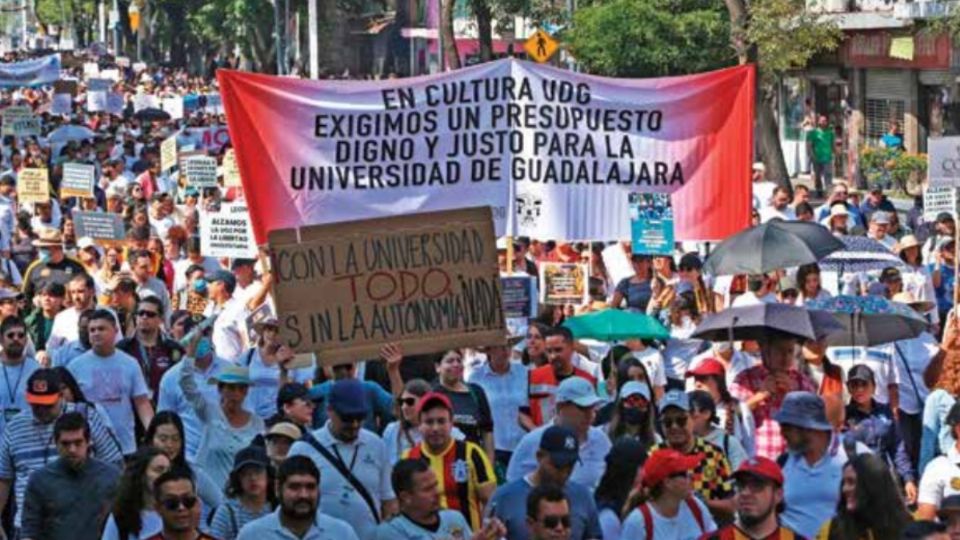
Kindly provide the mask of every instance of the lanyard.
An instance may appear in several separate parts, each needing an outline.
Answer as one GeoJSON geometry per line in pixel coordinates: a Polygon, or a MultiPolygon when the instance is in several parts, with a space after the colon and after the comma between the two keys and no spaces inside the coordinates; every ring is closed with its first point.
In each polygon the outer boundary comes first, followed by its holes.
{"type": "Polygon", "coordinates": [[[24,364],[22,361],[17,379],[12,389],[11,388],[9,382],[9,377],[6,364],[2,364],[5,383],[7,389],[10,406],[15,403],[16,396],[16,392],[21,382],[24,369],[24,364]]]}
{"type": "MultiPolygon", "coordinates": [[[[359,449],[359,443],[354,449],[353,455],[350,464],[347,468],[351,473],[356,461],[358,455],[359,449]]],[[[331,447],[337,458],[346,468],[346,463],[340,453],[335,442],[331,446],[331,447]]]]}

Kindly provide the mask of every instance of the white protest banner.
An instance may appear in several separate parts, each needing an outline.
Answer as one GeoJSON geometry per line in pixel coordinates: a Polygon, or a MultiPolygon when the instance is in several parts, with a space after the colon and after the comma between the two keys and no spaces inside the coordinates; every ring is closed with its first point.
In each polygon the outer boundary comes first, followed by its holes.
{"type": "Polygon", "coordinates": [[[950,213],[956,219],[957,215],[958,199],[958,189],[951,187],[929,187],[924,190],[923,196],[924,204],[924,211],[923,216],[925,220],[932,222],[936,220],[938,214],[945,212],[950,213]]]}
{"type": "Polygon", "coordinates": [[[162,109],[169,114],[172,120],[178,120],[183,118],[184,109],[183,106],[183,97],[169,97],[163,99],[161,103],[162,109]]]}
{"type": "Polygon", "coordinates": [[[223,177],[223,183],[224,187],[242,187],[239,170],[237,166],[235,152],[232,147],[225,152],[222,163],[223,177]]]}
{"type": "Polygon", "coordinates": [[[102,212],[73,212],[76,233],[77,237],[89,237],[99,244],[108,245],[122,243],[125,239],[125,228],[121,214],[102,212]]]}
{"type": "Polygon", "coordinates": [[[38,58],[15,63],[0,63],[0,87],[34,86],[53,83],[59,79],[61,66],[61,54],[52,54],[38,58]]]}
{"type": "Polygon", "coordinates": [[[106,111],[108,102],[108,91],[91,91],[86,94],[87,106],[87,112],[101,112],[106,111]]]}
{"type": "Polygon", "coordinates": [[[17,180],[17,198],[19,203],[41,203],[48,202],[50,198],[50,192],[48,176],[48,170],[45,168],[24,168],[18,173],[17,180]]]}
{"type": "Polygon", "coordinates": [[[81,163],[67,163],[63,165],[62,179],[60,186],[60,195],[62,198],[69,197],[92,197],[94,193],[95,171],[95,166],[81,163]]]}
{"type": "Polygon", "coordinates": [[[216,159],[212,157],[202,156],[196,156],[183,160],[184,170],[188,185],[200,188],[217,187],[217,166],[216,159]]]}
{"type": "Polygon", "coordinates": [[[4,108],[0,114],[0,121],[2,121],[2,136],[11,135],[19,137],[37,136],[40,135],[40,121],[31,108],[26,106],[12,106],[4,108]]]}
{"type": "Polygon", "coordinates": [[[75,44],[73,38],[64,37],[60,37],[59,41],[58,50],[63,51],[69,51],[75,49],[75,44]]]}
{"type": "Polygon", "coordinates": [[[161,165],[161,171],[167,171],[177,165],[177,146],[176,135],[172,135],[161,143],[160,149],[161,165]]]}
{"type": "Polygon", "coordinates": [[[960,187],[960,137],[928,138],[928,187],[960,187]]]}
{"type": "Polygon", "coordinates": [[[227,70],[217,71],[221,94],[248,199],[258,239],[274,229],[478,205],[492,206],[498,233],[570,240],[626,239],[630,236],[628,192],[665,192],[674,196],[676,239],[722,239],[749,226],[755,67],[743,66],[674,78],[632,80],[603,78],[508,58],[432,76],[381,81],[314,81],[227,70]]]}
{"type": "Polygon", "coordinates": [[[136,94],[133,99],[134,112],[138,112],[147,108],[159,108],[160,102],[156,95],[149,94],[136,94]]]}
{"type": "Polygon", "coordinates": [[[50,110],[51,114],[68,115],[72,113],[72,103],[73,99],[70,94],[54,94],[52,98],[50,110]]]}
{"type": "Polygon", "coordinates": [[[252,232],[248,210],[245,203],[221,204],[220,212],[202,212],[201,217],[200,229],[201,237],[201,254],[208,257],[219,258],[256,258],[258,250],[252,232]]]}
{"type": "Polygon", "coordinates": [[[218,126],[184,128],[181,133],[181,145],[193,144],[197,149],[210,150],[216,152],[220,151],[222,147],[229,143],[229,132],[226,125],[218,126]]]}
{"type": "Polygon", "coordinates": [[[98,64],[95,62],[88,62],[83,64],[83,73],[84,79],[89,80],[98,77],[100,72],[98,64]]]}

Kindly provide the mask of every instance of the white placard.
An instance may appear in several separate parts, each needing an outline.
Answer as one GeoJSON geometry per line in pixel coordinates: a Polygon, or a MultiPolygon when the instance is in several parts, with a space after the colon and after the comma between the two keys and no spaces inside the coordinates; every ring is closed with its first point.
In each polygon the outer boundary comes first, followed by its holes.
{"type": "Polygon", "coordinates": [[[60,197],[85,196],[92,196],[94,192],[95,170],[95,166],[81,163],[66,163],[63,167],[62,178],[60,188],[60,197]]]}
{"type": "Polygon", "coordinates": [[[170,115],[172,120],[178,120],[183,118],[183,99],[180,97],[171,97],[162,99],[162,109],[170,115]]]}
{"type": "Polygon", "coordinates": [[[56,115],[70,115],[72,112],[72,96],[69,94],[54,94],[52,98],[50,112],[56,115]]]}
{"type": "Polygon", "coordinates": [[[208,257],[221,258],[257,258],[257,249],[250,222],[250,217],[245,203],[222,204],[220,212],[204,212],[201,216],[201,254],[208,257]]]}
{"type": "Polygon", "coordinates": [[[957,188],[947,187],[938,188],[936,187],[928,187],[924,192],[924,219],[931,222],[936,220],[937,215],[943,212],[949,212],[956,220],[957,214],[957,207],[958,199],[957,188]]]}
{"type": "Polygon", "coordinates": [[[933,187],[960,187],[960,137],[928,138],[928,175],[929,179],[928,186],[933,187]]]}
{"type": "Polygon", "coordinates": [[[613,284],[617,285],[621,280],[632,277],[636,274],[635,273],[629,257],[620,243],[614,243],[603,250],[601,254],[602,259],[613,284]]]}
{"type": "Polygon", "coordinates": [[[104,91],[94,91],[92,92],[88,92],[86,97],[87,103],[87,112],[102,112],[107,110],[108,98],[108,92],[104,91]]]}
{"type": "Polygon", "coordinates": [[[215,158],[204,156],[195,156],[183,160],[184,171],[188,184],[200,188],[217,187],[217,163],[215,158]]]}
{"type": "Polygon", "coordinates": [[[138,112],[147,108],[160,108],[160,102],[156,95],[148,94],[136,94],[133,99],[134,112],[138,112]]]}

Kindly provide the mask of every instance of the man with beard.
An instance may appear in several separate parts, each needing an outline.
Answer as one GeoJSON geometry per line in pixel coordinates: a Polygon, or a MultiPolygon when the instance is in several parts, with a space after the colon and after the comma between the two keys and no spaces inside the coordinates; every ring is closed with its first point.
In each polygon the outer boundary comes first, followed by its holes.
{"type": "Polygon", "coordinates": [[[327,402],[328,423],[322,428],[305,436],[291,447],[288,457],[303,455],[309,457],[321,472],[320,490],[322,495],[320,506],[322,513],[339,516],[352,525],[360,539],[373,539],[378,523],[396,513],[396,498],[390,485],[390,463],[386,457],[386,446],[376,434],[361,428],[369,410],[366,391],[362,382],[351,378],[336,381],[332,387],[327,402]]]}
{"type": "Polygon", "coordinates": [[[714,533],[704,535],[700,540],[738,540],[742,538],[757,540],[804,540],[785,527],[781,526],[778,517],[783,508],[783,475],[779,466],[774,461],[761,457],[745,460],[734,474],[736,485],[736,521],[714,533]]]}
{"type": "Polygon", "coordinates": [[[65,367],[74,359],[80,356],[86,352],[91,348],[88,329],[90,317],[95,310],[91,309],[81,312],[78,321],[78,339],[68,342],[51,355],[51,367],[65,367]]]}
{"type": "Polygon", "coordinates": [[[241,530],[237,540],[279,540],[293,538],[308,538],[312,540],[358,540],[357,536],[348,523],[318,512],[319,498],[320,472],[312,460],[305,456],[291,456],[280,466],[277,479],[279,506],[275,512],[248,523],[241,530]]]}
{"type": "Polygon", "coordinates": [[[586,360],[578,361],[581,357],[575,352],[573,335],[569,329],[564,327],[558,327],[548,330],[545,336],[545,347],[548,363],[531,371],[529,377],[529,398],[530,416],[535,426],[542,426],[550,423],[556,412],[556,398],[557,390],[561,382],[571,377],[581,377],[595,387],[598,379],[595,371],[590,371],[596,365],[586,360]]]}
{"type": "Polygon", "coordinates": [[[214,538],[199,531],[198,527],[200,519],[201,507],[191,471],[178,467],[167,471],[157,477],[153,484],[152,492],[155,508],[162,520],[164,530],[150,537],[146,540],[215,540],[214,538]]]}
{"type": "Polygon", "coordinates": [[[18,317],[9,317],[0,324],[0,344],[2,348],[0,355],[0,379],[4,380],[0,387],[0,406],[2,406],[2,416],[0,416],[0,434],[2,434],[6,423],[21,411],[27,410],[29,406],[26,400],[26,384],[31,375],[40,367],[35,359],[24,354],[27,341],[26,325],[18,317]]]}
{"type": "Polygon", "coordinates": [[[21,539],[97,539],[115,494],[120,474],[119,468],[88,456],[92,441],[90,428],[82,414],[78,412],[69,412],[57,419],[54,425],[54,439],[59,457],[31,475],[26,488],[20,534],[21,539]]]}

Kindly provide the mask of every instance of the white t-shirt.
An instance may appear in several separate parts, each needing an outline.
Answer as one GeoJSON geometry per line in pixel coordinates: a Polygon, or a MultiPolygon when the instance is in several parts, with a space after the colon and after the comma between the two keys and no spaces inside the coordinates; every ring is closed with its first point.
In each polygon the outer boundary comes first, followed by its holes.
{"type": "Polygon", "coordinates": [[[923,379],[925,369],[940,350],[940,343],[928,332],[924,332],[914,338],[895,342],[895,349],[898,353],[895,357],[895,364],[900,382],[899,391],[899,408],[909,414],[921,414],[923,406],[930,392],[923,379]]]}
{"type": "Polygon", "coordinates": [[[704,526],[702,530],[690,508],[686,502],[681,502],[677,515],[672,518],[667,518],[659,514],[654,505],[648,503],[653,523],[653,536],[648,535],[646,529],[643,516],[639,509],[635,509],[630,512],[624,522],[620,538],[627,539],[645,540],[650,537],[659,540],[696,540],[704,534],[716,531],[717,526],[706,506],[694,497],[695,504],[699,507],[704,526]]]}
{"type": "Polygon", "coordinates": [[[123,454],[127,455],[136,452],[134,410],[131,399],[150,396],[148,391],[141,368],[135,359],[122,351],[116,350],[111,356],[103,357],[90,350],[74,360],[67,368],[76,380],[87,399],[92,402],[103,406],[115,429],[123,454]]]}
{"type": "Polygon", "coordinates": [[[651,383],[655,386],[663,387],[666,386],[667,380],[665,372],[663,357],[659,351],[651,346],[641,351],[632,351],[626,355],[638,359],[646,370],[651,383]]]}
{"type": "Polygon", "coordinates": [[[943,455],[937,457],[928,464],[923,472],[918,491],[918,504],[930,504],[939,508],[942,501],[947,496],[960,494],[960,453],[954,445],[943,455]]]}

